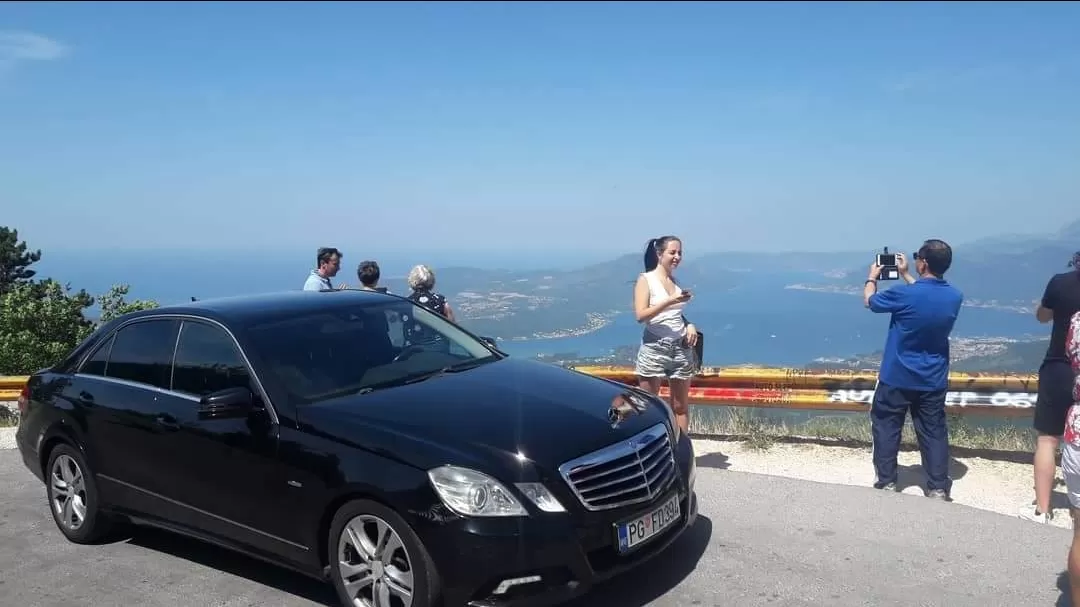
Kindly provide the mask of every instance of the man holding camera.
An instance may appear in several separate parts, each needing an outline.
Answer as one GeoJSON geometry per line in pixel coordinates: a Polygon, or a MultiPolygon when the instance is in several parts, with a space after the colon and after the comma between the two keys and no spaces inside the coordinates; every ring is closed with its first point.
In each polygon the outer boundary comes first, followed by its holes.
{"type": "Polygon", "coordinates": [[[949,338],[963,302],[963,294],[943,279],[952,262],[952,248],[942,240],[926,240],[914,256],[917,278],[911,275],[907,261],[902,253],[896,253],[896,268],[906,283],[878,293],[877,283],[884,267],[877,262],[871,265],[864,289],[864,305],[874,313],[890,313],[891,319],[877,384],[870,411],[873,446],[873,462],[876,474],[875,488],[896,491],[897,459],[905,416],[910,411],[918,440],[927,481],[925,496],[950,501],[949,450],[945,407],[950,361],[949,338]]]}

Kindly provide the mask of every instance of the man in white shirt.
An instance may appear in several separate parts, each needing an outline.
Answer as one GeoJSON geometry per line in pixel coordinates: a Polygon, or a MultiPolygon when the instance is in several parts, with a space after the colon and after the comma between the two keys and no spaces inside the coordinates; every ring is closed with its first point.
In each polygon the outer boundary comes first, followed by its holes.
{"type": "Polygon", "coordinates": [[[304,284],[303,291],[330,291],[335,290],[330,279],[336,275],[340,269],[342,255],[340,251],[333,247],[322,247],[317,250],[317,268],[311,272],[304,284]]]}

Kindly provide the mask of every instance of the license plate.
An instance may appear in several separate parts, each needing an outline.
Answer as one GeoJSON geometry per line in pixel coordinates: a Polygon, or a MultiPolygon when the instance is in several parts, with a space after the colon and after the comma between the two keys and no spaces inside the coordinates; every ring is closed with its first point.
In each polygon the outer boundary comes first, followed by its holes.
{"type": "Polygon", "coordinates": [[[634,519],[616,524],[616,528],[619,552],[623,553],[655,537],[674,524],[680,518],[680,502],[678,494],[674,494],[668,500],[652,511],[634,519]]]}

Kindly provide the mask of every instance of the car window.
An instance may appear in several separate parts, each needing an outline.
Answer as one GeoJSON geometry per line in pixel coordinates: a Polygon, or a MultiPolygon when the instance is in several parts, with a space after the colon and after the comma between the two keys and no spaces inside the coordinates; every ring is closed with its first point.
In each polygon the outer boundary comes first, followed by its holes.
{"type": "Polygon", "coordinates": [[[107,377],[142,383],[169,390],[173,353],[180,321],[172,319],[156,319],[133,323],[122,328],[116,333],[109,353],[105,373],[107,377]]]}
{"type": "Polygon", "coordinates": [[[251,388],[250,376],[241,356],[229,334],[218,326],[196,321],[184,321],[179,336],[172,371],[172,390],[201,397],[214,392],[233,387],[251,388]]]}
{"type": "Polygon", "coordinates": [[[83,364],[79,372],[84,374],[100,376],[106,376],[107,364],[114,337],[110,336],[108,339],[104,340],[83,364]]]}
{"type": "Polygon", "coordinates": [[[491,361],[497,358],[486,346],[442,317],[406,300],[395,300],[388,302],[357,304],[303,313],[248,327],[247,335],[268,371],[274,374],[295,404],[306,404],[351,393],[398,384],[452,366],[491,361]],[[421,331],[408,331],[409,326],[420,327],[421,331]],[[415,341],[410,338],[423,334],[424,339],[415,341]]]}
{"type": "Polygon", "coordinates": [[[468,357],[469,355],[468,351],[458,343],[452,342],[448,345],[448,351],[451,355],[461,357],[468,357]]]}
{"type": "Polygon", "coordinates": [[[406,341],[405,334],[405,325],[402,320],[401,313],[392,309],[384,309],[383,312],[387,320],[387,330],[389,338],[393,346],[399,348],[404,346],[406,341]]]}

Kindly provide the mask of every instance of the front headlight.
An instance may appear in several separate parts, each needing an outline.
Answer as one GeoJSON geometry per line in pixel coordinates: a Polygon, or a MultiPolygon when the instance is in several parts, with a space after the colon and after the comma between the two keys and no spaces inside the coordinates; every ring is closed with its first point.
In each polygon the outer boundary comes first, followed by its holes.
{"type": "MultiPolygon", "coordinates": [[[[470,469],[447,465],[433,469],[428,472],[429,479],[436,492],[447,507],[462,516],[527,516],[527,512],[506,486],[488,475],[470,469]]],[[[565,507],[540,483],[516,483],[516,487],[543,512],[565,512],[565,507]]]]}
{"type": "Polygon", "coordinates": [[[528,514],[520,503],[503,484],[485,474],[469,469],[446,465],[428,471],[429,480],[440,498],[448,508],[461,515],[468,516],[524,516],[528,514]]]}

